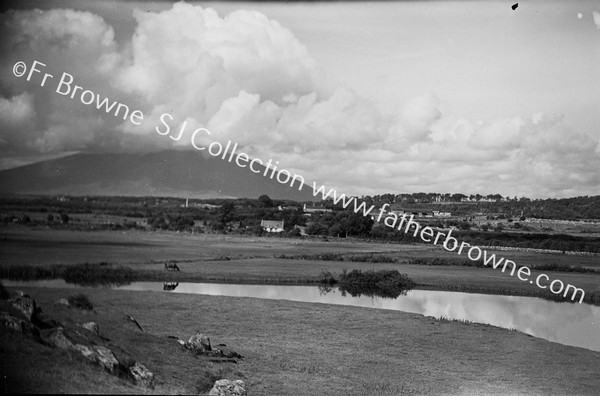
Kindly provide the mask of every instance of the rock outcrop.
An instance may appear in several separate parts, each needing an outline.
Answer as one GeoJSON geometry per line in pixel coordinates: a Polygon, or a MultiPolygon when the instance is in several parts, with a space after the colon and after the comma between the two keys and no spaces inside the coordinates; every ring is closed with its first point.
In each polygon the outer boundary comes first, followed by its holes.
{"type": "MultiPolygon", "coordinates": [[[[100,336],[98,323],[88,322],[76,326],[68,327],[57,322],[42,312],[33,298],[18,291],[15,296],[8,300],[9,312],[0,312],[0,325],[28,336],[45,345],[56,348],[75,352],[101,367],[110,374],[129,378],[132,383],[142,387],[153,388],[154,374],[141,363],[134,360],[129,353],[119,346],[107,343],[108,339],[100,336]]],[[[210,340],[200,340],[200,345],[210,345],[210,340]]],[[[61,303],[68,300],[60,299],[61,303]]]]}
{"type": "Polygon", "coordinates": [[[99,335],[99,326],[97,323],[93,322],[88,322],[81,324],[81,327],[97,335],[99,335]]]}
{"type": "Polygon", "coordinates": [[[190,338],[186,344],[186,348],[199,354],[203,354],[212,350],[209,337],[206,336],[200,333],[198,333],[190,338]]]}
{"type": "Polygon", "coordinates": [[[137,385],[148,388],[152,387],[154,375],[141,363],[135,362],[135,364],[128,369],[130,379],[137,385]]]}
{"type": "Polygon", "coordinates": [[[243,381],[239,380],[232,381],[227,379],[221,379],[217,380],[208,395],[211,396],[246,396],[247,392],[243,381]]]}
{"type": "Polygon", "coordinates": [[[36,304],[34,300],[29,296],[24,294],[20,294],[8,300],[9,304],[18,311],[29,321],[31,321],[33,317],[37,310],[36,304]]]}
{"type": "MultiPolygon", "coordinates": [[[[209,337],[200,333],[191,336],[187,342],[180,340],[176,337],[169,337],[175,339],[187,349],[198,355],[202,355],[217,358],[223,358],[230,359],[226,361],[236,362],[235,359],[243,359],[243,356],[223,346],[218,347],[213,349],[211,345],[209,337]]],[[[222,346],[226,344],[218,344],[222,346]]]]}

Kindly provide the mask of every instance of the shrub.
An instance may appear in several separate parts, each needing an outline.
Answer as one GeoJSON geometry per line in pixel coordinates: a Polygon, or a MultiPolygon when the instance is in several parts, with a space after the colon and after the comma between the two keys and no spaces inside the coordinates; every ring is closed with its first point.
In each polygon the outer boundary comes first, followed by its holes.
{"type": "Polygon", "coordinates": [[[323,270],[320,275],[319,279],[319,283],[330,285],[337,283],[337,281],[331,272],[323,270]]]}
{"type": "Polygon", "coordinates": [[[70,305],[76,308],[88,310],[93,310],[93,305],[89,299],[85,294],[81,293],[79,294],[73,295],[68,298],[68,301],[70,305]]]}
{"type": "Polygon", "coordinates": [[[353,270],[348,273],[345,269],[340,276],[340,289],[343,293],[347,292],[354,296],[366,295],[371,297],[376,296],[387,298],[395,298],[402,294],[406,294],[406,290],[413,288],[415,284],[406,274],[402,274],[395,270],[372,270],[363,272],[359,270],[353,270]]]}
{"type": "Polygon", "coordinates": [[[396,263],[398,260],[390,256],[382,254],[366,254],[362,255],[354,255],[347,257],[347,261],[356,262],[382,263],[396,263]]]}

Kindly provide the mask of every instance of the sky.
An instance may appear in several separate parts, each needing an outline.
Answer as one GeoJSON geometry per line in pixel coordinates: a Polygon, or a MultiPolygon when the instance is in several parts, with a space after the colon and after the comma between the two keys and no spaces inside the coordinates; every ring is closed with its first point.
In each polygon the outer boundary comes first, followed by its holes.
{"type": "Polygon", "coordinates": [[[62,1],[4,2],[0,22],[0,164],[2,169],[77,152],[133,152],[169,149],[192,149],[190,138],[194,128],[207,128],[218,141],[232,140],[251,156],[279,161],[279,166],[313,181],[352,195],[413,192],[458,192],[539,198],[600,195],[600,1],[523,1],[515,11],[509,1],[431,1],[290,3],[62,1]],[[30,66],[34,59],[47,65],[43,70],[59,78],[64,71],[74,76],[74,84],[143,112],[144,120],[139,126],[55,92],[57,80],[41,88],[39,78],[15,77],[13,67],[18,60],[30,66]],[[155,129],[164,113],[173,116],[172,129],[186,122],[186,132],[180,142],[158,134],[155,129]]]}

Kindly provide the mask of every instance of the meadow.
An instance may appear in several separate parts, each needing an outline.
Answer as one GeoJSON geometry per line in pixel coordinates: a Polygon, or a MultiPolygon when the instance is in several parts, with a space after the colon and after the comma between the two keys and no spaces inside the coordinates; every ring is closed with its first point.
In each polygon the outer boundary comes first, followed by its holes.
{"type": "MultiPolygon", "coordinates": [[[[173,232],[113,231],[80,232],[74,231],[10,227],[1,230],[0,273],[11,267],[48,267],[80,265],[85,263],[98,266],[102,263],[133,270],[130,280],[248,283],[312,284],[321,282],[323,271],[338,275],[344,270],[396,270],[409,276],[416,284],[416,288],[442,290],[549,297],[549,293],[498,270],[457,265],[440,266],[411,263],[443,258],[449,262],[462,261],[466,258],[433,245],[388,243],[344,238],[293,238],[259,237],[180,233],[173,232]],[[176,262],[181,272],[164,271],[164,262],[176,262]],[[344,256],[344,261],[328,259],[328,256],[344,256]]],[[[587,301],[600,305],[600,261],[597,256],[577,256],[543,253],[494,251],[490,251],[532,268],[551,265],[564,270],[571,267],[595,271],[590,273],[540,270],[532,270],[532,278],[542,272],[550,274],[552,278],[585,289],[587,301]]]]}
{"type": "Polygon", "coordinates": [[[213,380],[220,377],[244,380],[251,395],[381,395],[450,394],[471,395],[494,394],[534,394],[538,395],[596,394],[600,386],[600,352],[553,343],[515,331],[479,324],[443,320],[395,311],[260,299],[95,289],[85,290],[95,309],[91,312],[66,308],[53,303],[60,298],[66,298],[73,290],[26,288],[47,313],[61,321],[82,322],[92,320],[99,324],[100,332],[142,361],[156,375],[156,386],[152,391],[135,387],[88,364],[79,357],[64,351],[55,351],[0,329],[0,348],[3,358],[0,386],[27,392],[54,392],[206,394],[213,380]],[[213,344],[224,343],[245,357],[236,364],[206,362],[191,355],[167,336],[186,339],[197,332],[208,335],[213,344]],[[141,333],[125,316],[134,316],[145,329],[141,333]]]}
{"type": "MultiPolygon", "coordinates": [[[[52,350],[4,329],[0,330],[0,351],[3,357],[1,388],[25,392],[58,392],[206,394],[214,380],[221,378],[243,379],[252,395],[330,395],[497,394],[595,394],[600,387],[600,352],[553,343],[515,331],[480,324],[443,320],[408,313],[355,307],[259,299],[129,291],[94,288],[84,290],[95,308],[90,312],[60,307],[54,301],[74,293],[65,289],[25,288],[49,315],[61,322],[96,321],[103,333],[143,362],[157,376],[155,389],[142,389],[105,373],[69,352],[52,350]],[[223,342],[246,357],[237,364],[208,362],[185,353],[168,335],[186,339],[197,332],[208,334],[214,344],[223,342]],[[144,327],[143,334],[128,322],[127,315],[135,317],[144,327]]],[[[338,276],[345,270],[397,270],[417,283],[416,288],[521,295],[538,293],[535,287],[495,270],[457,265],[446,266],[413,264],[418,258],[456,260],[457,255],[429,245],[407,245],[347,239],[253,237],[167,232],[117,231],[82,232],[11,226],[0,229],[0,272],[10,268],[58,269],[97,273],[99,268],[126,268],[130,280],[195,281],[205,282],[303,284],[318,283],[326,271],[338,276]],[[164,262],[176,262],[181,271],[165,271],[164,262]]],[[[523,265],[553,264],[557,266],[600,269],[597,257],[515,252],[497,252],[523,265]]],[[[600,293],[600,273],[544,271],[558,279],[585,289],[587,293],[600,293]]]]}

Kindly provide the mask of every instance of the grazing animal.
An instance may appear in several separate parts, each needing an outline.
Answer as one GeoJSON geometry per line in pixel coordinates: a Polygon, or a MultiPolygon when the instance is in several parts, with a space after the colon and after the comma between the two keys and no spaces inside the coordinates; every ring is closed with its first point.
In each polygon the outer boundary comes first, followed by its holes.
{"type": "Polygon", "coordinates": [[[178,285],[180,283],[176,282],[164,282],[163,285],[163,290],[166,291],[171,291],[175,289],[178,285]]]}
{"type": "Polygon", "coordinates": [[[164,263],[165,269],[166,270],[181,271],[175,262],[166,262],[168,263],[164,263]]]}

